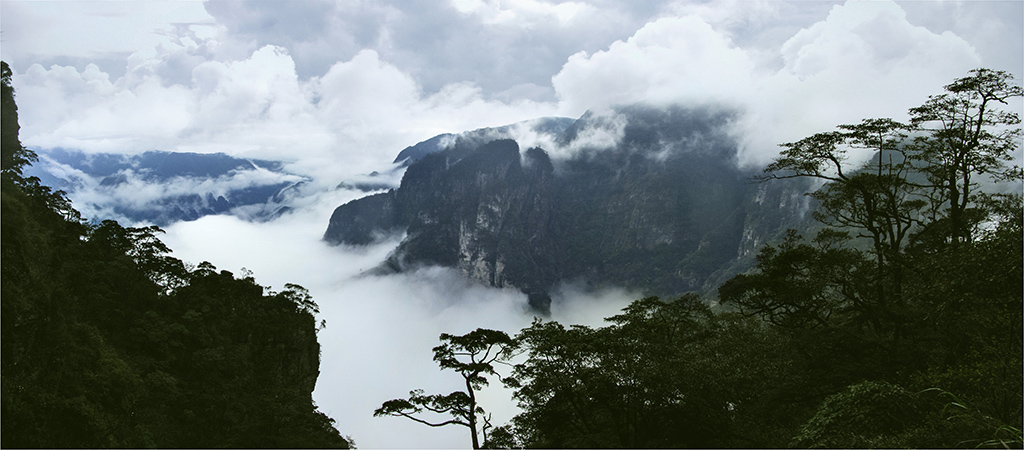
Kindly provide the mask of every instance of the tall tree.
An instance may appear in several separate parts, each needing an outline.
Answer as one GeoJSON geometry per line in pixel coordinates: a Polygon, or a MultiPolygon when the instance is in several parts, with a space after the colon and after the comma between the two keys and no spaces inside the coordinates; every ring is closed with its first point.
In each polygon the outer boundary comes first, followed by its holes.
{"type": "Polygon", "coordinates": [[[457,425],[469,427],[473,448],[480,449],[481,437],[485,443],[491,426],[489,417],[484,409],[477,404],[476,392],[489,384],[488,375],[498,376],[494,365],[505,361],[515,349],[515,344],[511,337],[502,331],[479,328],[467,334],[459,336],[444,333],[439,337],[443,344],[433,348],[434,360],[441,368],[454,370],[462,376],[465,384],[465,391],[456,391],[446,395],[424,395],[422,390],[412,390],[408,399],[393,399],[385,402],[374,412],[374,416],[389,416],[404,417],[431,427],[457,425]],[[431,413],[452,416],[447,420],[429,420],[419,417],[425,410],[431,413]]]}
{"type": "MultiPolygon", "coordinates": [[[[921,211],[926,205],[917,183],[913,182],[914,157],[904,145],[911,127],[888,118],[863,120],[860,124],[840,125],[838,131],[819,133],[796,142],[781,144],[784,150],[765,170],[764,180],[802,177],[820,179],[828,183],[810,195],[819,201],[820,209],[812,214],[817,220],[828,226],[852,231],[860,238],[869,239],[875,268],[868,276],[871,281],[870,292],[854,289],[849,285],[835,290],[843,301],[868,314],[876,331],[881,331],[882,323],[879,318],[897,321],[904,308],[903,302],[904,262],[901,256],[910,234],[921,227],[921,211]],[[872,160],[860,166],[850,166],[848,152],[854,149],[866,150],[874,154],[872,160]]],[[[841,234],[825,230],[825,240],[834,243],[841,234]]]]}
{"type": "Polygon", "coordinates": [[[1021,412],[1020,347],[1022,291],[1020,230],[1021,197],[987,194],[982,188],[987,180],[1021,181],[1021,169],[1006,164],[1020,148],[1020,116],[1001,108],[1022,95],[1022,88],[1006,73],[980,68],[944,87],[945,92],[910,110],[911,122],[905,125],[886,119],[870,119],[786,144],[779,157],[767,168],[765,179],[811,177],[827,183],[812,195],[821,205],[814,217],[828,226],[809,246],[794,234],[780,245],[767,246],[759,253],[757,271],[732,278],[718,290],[722,301],[777,325],[800,331],[792,334],[809,370],[804,391],[834,396],[820,404],[817,416],[805,424],[794,445],[866,445],[938,447],[981,442],[1021,442],[1019,424],[1021,412]],[[934,388],[956,393],[984,419],[954,424],[943,405],[911,393],[934,388]],[[912,397],[921,403],[894,423],[862,421],[879,411],[893,411],[892,404],[906,404],[912,397]],[[874,151],[874,157],[861,167],[849,163],[847,151],[861,147],[874,151]],[[846,232],[864,239],[859,243],[842,238],[846,232]],[[985,441],[986,432],[999,439],[985,441]]]}
{"type": "Polygon", "coordinates": [[[972,240],[972,226],[985,218],[975,206],[978,198],[977,176],[988,175],[1000,178],[1021,179],[1020,167],[1007,167],[1006,163],[1019,148],[1021,135],[1020,118],[1016,112],[1000,109],[1010,99],[1024,95],[1021,85],[1015,84],[1012,75],[1007,72],[981,68],[970,71],[971,75],[956,80],[945,87],[945,93],[931,96],[925,104],[910,110],[912,124],[924,134],[916,138],[915,151],[934,190],[934,203],[943,206],[936,214],[934,225],[941,230],[940,238],[954,244],[972,240]]]}
{"type": "Polygon", "coordinates": [[[933,96],[923,105],[910,110],[911,124],[903,124],[890,119],[866,119],[858,124],[838,126],[839,130],[816,134],[796,142],[781,144],[784,150],[765,170],[764,180],[801,177],[819,179],[827,182],[822,188],[810,194],[821,204],[813,216],[825,225],[851,231],[870,241],[874,266],[869,297],[855,298],[851,289],[841,289],[837,292],[848,302],[865,304],[889,321],[897,338],[900,334],[900,324],[909,319],[903,286],[906,282],[907,249],[910,244],[942,245],[969,241],[975,233],[972,229],[989,215],[978,186],[977,177],[990,176],[1002,179],[1021,179],[1020,169],[1005,166],[1019,145],[1020,132],[1018,114],[996,108],[1011,98],[1022,96],[1022,90],[1008,73],[986,69],[978,69],[944,87],[945,93],[933,96]],[[856,148],[870,150],[875,156],[862,166],[850,165],[848,152],[856,148]]]}

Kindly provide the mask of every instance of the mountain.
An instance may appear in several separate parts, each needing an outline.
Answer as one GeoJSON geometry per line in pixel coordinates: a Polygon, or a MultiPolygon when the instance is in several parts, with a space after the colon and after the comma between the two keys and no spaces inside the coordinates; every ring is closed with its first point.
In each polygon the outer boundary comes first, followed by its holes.
{"type": "Polygon", "coordinates": [[[303,177],[286,172],[281,162],[238,158],[219,153],[215,154],[151,151],[136,155],[125,155],[104,153],[94,154],[58,148],[39,152],[40,161],[27,169],[26,175],[39,177],[42,183],[67,192],[78,208],[92,218],[112,218],[137,223],[149,223],[162,226],[178,221],[190,221],[212,214],[233,214],[252,220],[272,218],[284,208],[288,192],[306,181],[303,177]]]}
{"type": "Polygon", "coordinates": [[[457,134],[447,133],[436,136],[402,150],[392,163],[407,166],[421,159],[427,155],[444,150],[448,150],[460,154],[476,148],[488,142],[499,139],[513,139],[533,136],[546,137],[550,139],[555,139],[575,122],[574,119],[562,117],[546,117],[519,122],[501,127],[482,128],[457,134]]]}
{"type": "Polygon", "coordinates": [[[619,108],[608,114],[586,113],[547,143],[549,148],[523,148],[513,139],[479,139],[495,135],[476,132],[477,140],[439,136],[409,148],[434,146],[435,152],[409,153],[420,157],[409,164],[399,188],[359,199],[336,208],[323,239],[333,244],[364,245],[385,236],[405,232],[406,238],[381,266],[382,270],[401,271],[427,264],[454,267],[469,277],[495,287],[515,287],[527,294],[533,307],[542,312],[549,308],[549,290],[563,280],[585,280],[593,285],[612,284],[669,296],[688,291],[710,292],[723,280],[752,266],[755,250],[790,227],[802,227],[808,220],[807,187],[801,180],[756,185],[751,179],[755,172],[738,168],[735,160],[736,144],[727,131],[733,112],[711,108],[655,107],[637,105],[619,108]]]}

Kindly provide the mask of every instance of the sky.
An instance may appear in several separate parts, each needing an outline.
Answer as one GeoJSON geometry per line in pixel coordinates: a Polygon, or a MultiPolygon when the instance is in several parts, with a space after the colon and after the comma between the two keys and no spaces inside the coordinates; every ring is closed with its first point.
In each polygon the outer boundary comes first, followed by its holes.
{"type": "MultiPolygon", "coordinates": [[[[777,155],[777,145],[869,117],[907,118],[905,113],[975,67],[1007,70],[1020,81],[1024,72],[1024,1],[784,1],[780,0],[638,1],[475,0],[427,1],[4,1],[0,2],[0,57],[13,68],[23,145],[40,151],[60,147],[85,151],[133,154],[151,150],[200,152],[285,161],[289,171],[312,179],[310,197],[293,213],[261,225],[222,215],[167,227],[166,240],[178,258],[193,262],[208,260],[225,270],[251,269],[259,281],[280,290],[287,281],[309,287],[329,325],[319,336],[324,347],[321,377],[313,398],[360,447],[465,447],[469,440],[462,429],[430,429],[401,419],[369,417],[380,403],[415,388],[454,389],[455,375],[440,373],[429,359],[439,333],[466,333],[479,326],[515,332],[532,320],[520,293],[482,288],[440,268],[381,278],[360,275],[380,262],[398,241],[362,248],[329,247],[319,241],[334,207],[361,194],[332,188],[341,181],[387,167],[401,149],[439,134],[501,125],[544,116],[574,117],[632,103],[724,105],[740,112],[734,125],[739,163],[756,168],[777,155]]],[[[636,295],[624,291],[584,292],[568,283],[555,296],[554,319],[597,325],[636,295]]],[[[494,391],[486,396],[501,423],[515,412],[506,392],[494,391]]]]}

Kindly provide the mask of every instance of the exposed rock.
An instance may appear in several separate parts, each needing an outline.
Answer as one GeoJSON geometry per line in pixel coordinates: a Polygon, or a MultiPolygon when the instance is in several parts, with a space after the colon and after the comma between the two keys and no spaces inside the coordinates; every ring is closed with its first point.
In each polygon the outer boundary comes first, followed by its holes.
{"type": "MultiPolygon", "coordinates": [[[[357,245],[373,242],[375,238],[403,231],[408,235],[382,267],[399,271],[426,264],[456,268],[466,276],[496,287],[514,287],[529,295],[532,307],[545,312],[550,302],[547,292],[560,280],[583,279],[595,284],[615,284],[665,296],[696,290],[710,293],[716,286],[708,283],[749,268],[758,247],[790,227],[803,223],[807,206],[802,183],[755,184],[752,172],[738,169],[734,159],[736,144],[726,130],[731,114],[720,110],[631,106],[603,116],[587,113],[558,136],[554,159],[540,147],[522,151],[514,140],[502,139],[479,144],[470,139],[456,139],[444,149],[425,154],[409,166],[398,189],[350,202],[336,209],[324,237],[330,243],[357,245]]],[[[448,139],[441,135],[425,143],[448,139]]]]}

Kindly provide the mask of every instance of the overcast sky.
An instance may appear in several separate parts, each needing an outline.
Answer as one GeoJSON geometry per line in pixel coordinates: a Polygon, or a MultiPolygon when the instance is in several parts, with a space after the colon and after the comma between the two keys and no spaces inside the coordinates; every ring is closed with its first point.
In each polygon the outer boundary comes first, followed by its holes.
{"type": "Polygon", "coordinates": [[[389,162],[400,149],[440,133],[504,124],[543,115],[580,116],[585,110],[636,102],[724,102],[745,110],[744,151],[763,163],[779,143],[867,117],[898,116],[970,69],[981,66],[1009,71],[1021,78],[1024,14],[1021,1],[977,1],[849,2],[725,0],[717,1],[623,1],[561,2],[550,0],[357,1],[75,1],[4,1],[0,3],[0,55],[14,69],[25,144],[34,148],[63,147],[131,153],[154,149],[211,152],[308,162],[312,173],[337,160],[353,171],[389,162]]]}
{"type": "MultiPolygon", "coordinates": [[[[384,168],[402,148],[436,135],[554,115],[571,117],[621,104],[723,104],[742,112],[736,126],[741,162],[754,165],[767,163],[779,144],[869,117],[902,117],[948,83],[978,66],[1006,70],[1021,80],[1024,63],[1024,1],[966,1],[858,2],[723,0],[719,1],[537,0],[365,1],[5,1],[0,2],[0,56],[13,68],[23,143],[33,149],[64,147],[93,152],[137,153],[149,150],[212,152],[293,162],[288,168],[332,186],[345,177],[384,168]]],[[[371,418],[373,408],[414,388],[443,389],[457,380],[433,367],[430,350],[440,332],[465,333],[480,325],[515,332],[530,322],[521,293],[481,288],[441,269],[381,278],[357,276],[380,262],[397,241],[362,249],[327,248],[320,240],[333,207],[359,194],[345,191],[325,191],[291,214],[271,223],[255,224],[224,215],[168,226],[166,240],[178,257],[193,263],[208,260],[226,270],[252,269],[260,283],[280,288],[288,281],[308,287],[330,323],[320,337],[325,351],[315,399],[362,448],[468,446],[464,430],[436,430],[396,418],[371,418]]],[[[623,290],[581,294],[568,284],[555,293],[555,319],[595,324],[636,296],[623,290]]],[[[515,413],[507,396],[489,396],[487,402],[501,424],[515,413]]]]}

